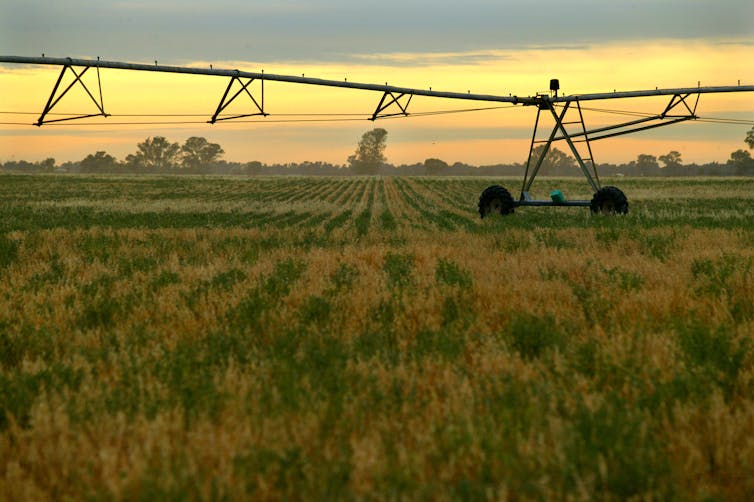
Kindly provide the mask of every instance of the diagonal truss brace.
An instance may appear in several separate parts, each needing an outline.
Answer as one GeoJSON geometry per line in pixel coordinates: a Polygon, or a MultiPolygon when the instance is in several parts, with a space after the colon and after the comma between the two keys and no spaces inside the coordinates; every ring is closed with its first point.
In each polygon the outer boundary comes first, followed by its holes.
{"type": "Polygon", "coordinates": [[[692,108],[686,100],[691,96],[690,92],[686,94],[676,94],[672,96],[668,105],[660,116],[661,118],[670,117],[687,117],[696,118],[695,112],[699,102],[700,94],[696,94],[696,99],[692,108]],[[674,108],[682,103],[689,114],[679,115],[669,115],[669,113],[674,108]]]}
{"type": "Polygon", "coordinates": [[[98,88],[99,92],[99,102],[95,97],[83,81],[82,78],[92,66],[86,66],[79,74],[71,64],[66,64],[61,71],[55,84],[48,100],[40,116],[34,125],[41,126],[44,124],[100,116],[107,117],[110,115],[105,113],[103,100],[101,83],[99,71],[99,67],[96,67],[98,88]],[[81,85],[91,100],[95,105],[99,111],[99,113],[86,114],[56,119],[45,120],[47,116],[60,101],[78,82],[81,85]],[[73,73],[74,79],[62,92],[58,93],[62,81],[67,71],[73,73]]]}
{"type": "MultiPolygon", "coordinates": [[[[696,111],[700,95],[696,94],[696,99],[692,107],[687,100],[692,94],[676,94],[671,97],[670,101],[661,114],[648,116],[635,120],[609,126],[593,129],[575,134],[570,134],[571,138],[589,136],[589,140],[594,141],[642,131],[665,126],[688,120],[692,120],[697,118],[696,111]],[[682,104],[687,113],[670,114],[675,108],[679,108],[682,104]]],[[[559,141],[565,139],[565,136],[555,137],[553,141],[559,141]]]]}
{"type": "Polygon", "coordinates": [[[394,93],[390,91],[385,91],[378,105],[369,120],[374,121],[379,118],[389,117],[402,115],[407,117],[409,114],[407,110],[413,96],[413,94],[401,93],[394,93]],[[397,106],[400,111],[392,113],[382,113],[384,112],[393,105],[397,106]],[[402,99],[408,95],[404,105],[400,100],[402,99]]]}
{"type": "Polygon", "coordinates": [[[254,116],[268,116],[269,114],[264,111],[264,78],[260,79],[261,85],[261,105],[254,97],[251,93],[248,88],[255,79],[250,77],[245,84],[238,76],[232,76],[228,86],[227,86],[218,106],[208,123],[213,124],[219,121],[229,120],[254,116]],[[218,117],[241,93],[245,93],[251,100],[258,111],[254,113],[241,114],[225,117],[218,117]],[[228,100],[228,96],[233,86],[237,81],[240,87],[228,100]]]}

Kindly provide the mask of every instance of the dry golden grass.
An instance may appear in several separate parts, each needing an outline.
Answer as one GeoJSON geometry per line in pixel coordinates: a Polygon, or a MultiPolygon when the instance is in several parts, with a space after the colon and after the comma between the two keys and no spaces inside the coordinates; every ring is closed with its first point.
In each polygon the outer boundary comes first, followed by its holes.
{"type": "MultiPolygon", "coordinates": [[[[287,498],[686,499],[743,499],[754,490],[754,351],[754,226],[749,212],[752,182],[742,179],[731,193],[728,180],[624,180],[633,211],[624,218],[591,217],[581,210],[525,209],[506,219],[478,221],[474,198],[488,183],[483,180],[362,178],[329,180],[298,178],[65,178],[8,176],[3,179],[0,280],[0,499],[12,500],[104,498],[277,499],[287,498]]],[[[562,185],[575,192],[574,181],[561,180],[562,185]]]]}

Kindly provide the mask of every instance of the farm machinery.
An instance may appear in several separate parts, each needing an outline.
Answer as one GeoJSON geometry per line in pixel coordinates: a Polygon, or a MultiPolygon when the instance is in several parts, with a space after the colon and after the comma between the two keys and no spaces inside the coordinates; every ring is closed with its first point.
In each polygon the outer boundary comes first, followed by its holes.
{"type": "Polygon", "coordinates": [[[419,96],[536,107],[537,113],[521,188],[516,197],[505,187],[498,185],[489,186],[479,195],[478,208],[481,217],[512,214],[517,207],[536,206],[588,206],[593,213],[624,214],[628,212],[628,198],[618,187],[601,185],[591,145],[595,141],[697,119],[696,110],[701,94],[744,92],[754,91],[754,85],[705,87],[698,85],[694,87],[565,95],[559,95],[560,87],[558,79],[550,80],[549,92],[525,97],[438,91],[430,89],[418,89],[379,84],[363,83],[298,76],[225,69],[171,66],[109,61],[43,57],[0,56],[0,63],[46,65],[63,67],[39,119],[31,125],[40,126],[53,122],[111,116],[105,112],[99,69],[106,68],[119,70],[218,76],[230,79],[217,107],[206,122],[210,124],[249,117],[266,118],[271,115],[264,107],[264,82],[270,81],[361,90],[382,93],[374,112],[362,118],[373,121],[390,117],[410,116],[409,106],[414,96],[419,96]],[[592,191],[591,200],[567,200],[559,190],[552,191],[548,200],[534,200],[529,192],[552,146],[555,142],[565,142],[592,191]],[[582,105],[586,102],[664,96],[671,98],[663,110],[654,114],[612,111],[616,114],[630,115],[632,119],[620,123],[589,128],[585,123],[582,105]],[[50,119],[51,112],[66,94],[78,84],[84,89],[97,109],[91,113],[50,119]],[[233,101],[248,98],[249,113],[222,114],[233,101]],[[82,78],[90,68],[96,69],[98,93],[89,89],[82,78]],[[538,137],[543,122],[549,116],[554,124],[546,137],[538,137]],[[60,84],[68,71],[73,75],[73,80],[67,87],[60,84]],[[256,99],[251,87],[255,81],[260,89],[256,99]]]}

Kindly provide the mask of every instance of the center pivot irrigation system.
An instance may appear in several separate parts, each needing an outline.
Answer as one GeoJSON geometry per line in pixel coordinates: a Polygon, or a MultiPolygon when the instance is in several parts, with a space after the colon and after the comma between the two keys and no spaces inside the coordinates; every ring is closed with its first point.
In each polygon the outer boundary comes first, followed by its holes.
{"type": "Polygon", "coordinates": [[[520,195],[516,200],[507,189],[498,185],[490,186],[482,192],[477,205],[482,218],[491,214],[508,215],[520,206],[589,206],[592,212],[625,214],[628,210],[628,202],[624,193],[615,186],[601,186],[590,144],[595,141],[669,125],[698,118],[696,110],[701,94],[754,91],[754,86],[750,85],[661,89],[559,96],[559,80],[550,80],[550,92],[527,97],[448,92],[334,80],[223,69],[167,66],[106,61],[65,58],[0,56],[0,63],[47,65],[62,66],[62,70],[38,119],[33,125],[40,126],[51,123],[109,115],[105,111],[99,69],[104,68],[138,71],[218,76],[230,79],[216,109],[207,122],[211,124],[221,121],[256,116],[268,117],[264,104],[264,81],[272,81],[362,90],[383,93],[369,120],[409,115],[408,109],[413,96],[421,96],[537,107],[537,113],[520,195]],[[566,200],[559,190],[551,192],[551,200],[532,200],[530,189],[553,143],[565,141],[593,192],[592,200],[566,200]],[[608,126],[588,128],[584,120],[581,103],[589,101],[646,97],[669,96],[669,101],[663,110],[656,114],[640,114],[640,118],[608,126]],[[81,85],[97,109],[97,113],[50,118],[52,110],[76,84],[81,85]],[[249,114],[222,115],[228,106],[240,96],[248,96],[253,107],[249,114]],[[538,139],[537,133],[542,119],[549,115],[555,121],[547,139],[538,139]],[[97,74],[97,93],[93,94],[81,78],[93,67],[97,74]],[[249,86],[256,80],[260,82],[261,90],[256,99],[249,86]],[[68,71],[73,75],[73,81],[64,88],[60,84],[68,71]]]}

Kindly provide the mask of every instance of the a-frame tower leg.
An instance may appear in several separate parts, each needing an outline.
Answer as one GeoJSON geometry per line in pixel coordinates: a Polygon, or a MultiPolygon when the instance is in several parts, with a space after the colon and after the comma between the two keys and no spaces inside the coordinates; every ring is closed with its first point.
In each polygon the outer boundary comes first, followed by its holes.
{"type": "Polygon", "coordinates": [[[536,118],[520,197],[520,201],[530,201],[529,191],[554,141],[565,140],[569,148],[586,179],[593,191],[597,192],[600,187],[600,183],[589,140],[585,126],[580,106],[576,100],[579,117],[578,121],[568,122],[564,120],[571,106],[571,102],[566,102],[559,114],[551,102],[547,101],[539,105],[536,118]],[[549,111],[553,118],[555,123],[547,140],[537,140],[537,133],[540,123],[542,110],[549,111]],[[565,125],[575,125],[580,125],[581,131],[575,135],[584,139],[574,140],[565,125]],[[587,153],[586,158],[581,154],[576,146],[577,141],[586,143],[587,153]],[[543,148],[535,155],[536,144],[544,144],[543,148]]]}

